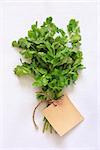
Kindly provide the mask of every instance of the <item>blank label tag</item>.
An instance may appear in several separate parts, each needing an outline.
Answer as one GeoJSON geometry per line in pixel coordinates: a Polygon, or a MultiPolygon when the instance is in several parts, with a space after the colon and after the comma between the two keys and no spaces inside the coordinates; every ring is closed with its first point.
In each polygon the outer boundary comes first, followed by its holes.
{"type": "Polygon", "coordinates": [[[46,108],[42,111],[43,114],[49,122],[53,127],[57,133],[61,136],[68,132],[70,130],[77,125],[82,121],[83,121],[84,118],[83,117],[80,113],[71,102],[67,96],[63,96],[61,99],[56,101],[56,104],[58,105],[54,105],[53,103],[46,108]]]}

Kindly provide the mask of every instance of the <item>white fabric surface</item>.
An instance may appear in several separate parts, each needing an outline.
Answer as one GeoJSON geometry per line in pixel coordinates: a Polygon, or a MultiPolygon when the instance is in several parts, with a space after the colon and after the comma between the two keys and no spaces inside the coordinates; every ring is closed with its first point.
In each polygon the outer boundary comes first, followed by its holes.
{"type": "Polygon", "coordinates": [[[0,25],[1,23],[0,32],[1,37],[0,58],[0,70],[1,74],[0,81],[0,92],[1,90],[0,99],[0,117],[1,121],[0,134],[0,145],[2,150],[6,148],[8,150],[14,149],[22,150],[39,149],[43,149],[62,150],[66,148],[68,150],[97,150],[97,123],[98,117],[97,94],[97,45],[97,3],[93,2],[75,2],[37,2],[32,3],[32,2],[23,3],[19,2],[15,3],[11,2],[1,4],[0,9],[0,25]],[[22,79],[17,78],[13,73],[13,69],[19,62],[20,55],[18,53],[13,47],[12,49],[11,42],[15,39],[25,36],[32,23],[37,20],[41,24],[47,16],[53,16],[55,22],[58,26],[66,29],[66,25],[69,19],[73,17],[80,21],[81,32],[82,36],[82,49],[84,56],[84,65],[87,67],[82,72],[79,79],[74,87],[69,87],[67,90],[68,95],[69,95],[73,102],[81,112],[85,118],[84,122],[75,128],[70,132],[64,136],[60,137],[54,134],[44,134],[41,132],[42,122],[42,117],[40,112],[37,112],[37,121],[40,126],[40,130],[36,131],[33,126],[31,117],[33,108],[37,101],[36,101],[34,89],[31,87],[32,79],[20,78],[22,79]]]}

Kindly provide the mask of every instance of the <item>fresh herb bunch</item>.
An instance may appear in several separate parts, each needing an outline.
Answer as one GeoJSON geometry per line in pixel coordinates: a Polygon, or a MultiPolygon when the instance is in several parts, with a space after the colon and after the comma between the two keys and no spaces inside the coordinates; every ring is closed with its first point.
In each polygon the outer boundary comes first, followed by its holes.
{"type": "MultiPolygon", "coordinates": [[[[32,25],[30,31],[29,29],[27,37],[21,38],[17,41],[12,41],[12,46],[15,47],[20,48],[20,54],[28,61],[22,62],[21,61],[22,65],[17,65],[14,71],[16,75],[21,76],[28,75],[33,77],[35,81],[32,83],[33,87],[38,87],[42,90],[36,93],[37,94],[37,98],[42,101],[46,101],[54,99],[55,100],[59,99],[59,97],[61,97],[63,93],[63,88],[75,82],[78,78],[79,74],[79,70],[83,69],[84,67],[82,63],[82,52],[80,47],[81,45],[81,37],[80,33],[79,22],[74,19],[70,19],[65,32],[62,28],[58,28],[54,23],[53,24],[52,17],[48,17],[45,21],[41,26],[38,26],[38,22],[36,20],[36,23],[32,25]]],[[[48,123],[48,126],[51,126],[46,119],[44,124],[48,123]]]]}

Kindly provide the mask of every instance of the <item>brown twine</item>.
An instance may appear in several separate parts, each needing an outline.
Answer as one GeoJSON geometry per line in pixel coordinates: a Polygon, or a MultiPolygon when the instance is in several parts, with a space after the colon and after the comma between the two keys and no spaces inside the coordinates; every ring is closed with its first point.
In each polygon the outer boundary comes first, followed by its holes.
{"type": "Polygon", "coordinates": [[[38,128],[38,127],[35,120],[35,114],[36,110],[43,101],[40,101],[36,106],[33,111],[33,122],[36,128],[37,130],[38,128]]]}

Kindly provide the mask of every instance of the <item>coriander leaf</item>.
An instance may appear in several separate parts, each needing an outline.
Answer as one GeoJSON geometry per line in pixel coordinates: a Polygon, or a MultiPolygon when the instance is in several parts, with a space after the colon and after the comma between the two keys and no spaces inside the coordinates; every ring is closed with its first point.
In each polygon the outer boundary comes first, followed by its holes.
{"type": "Polygon", "coordinates": [[[31,70],[29,68],[22,65],[23,66],[17,65],[15,69],[14,70],[14,71],[17,76],[30,75],[31,75],[31,70]]]}
{"type": "Polygon", "coordinates": [[[52,17],[49,17],[46,19],[46,23],[49,24],[52,22],[52,17]]]}
{"type": "Polygon", "coordinates": [[[72,19],[68,22],[70,23],[67,25],[68,32],[75,32],[76,28],[77,30],[78,25],[78,21],[74,20],[76,19],[72,19]]]}

